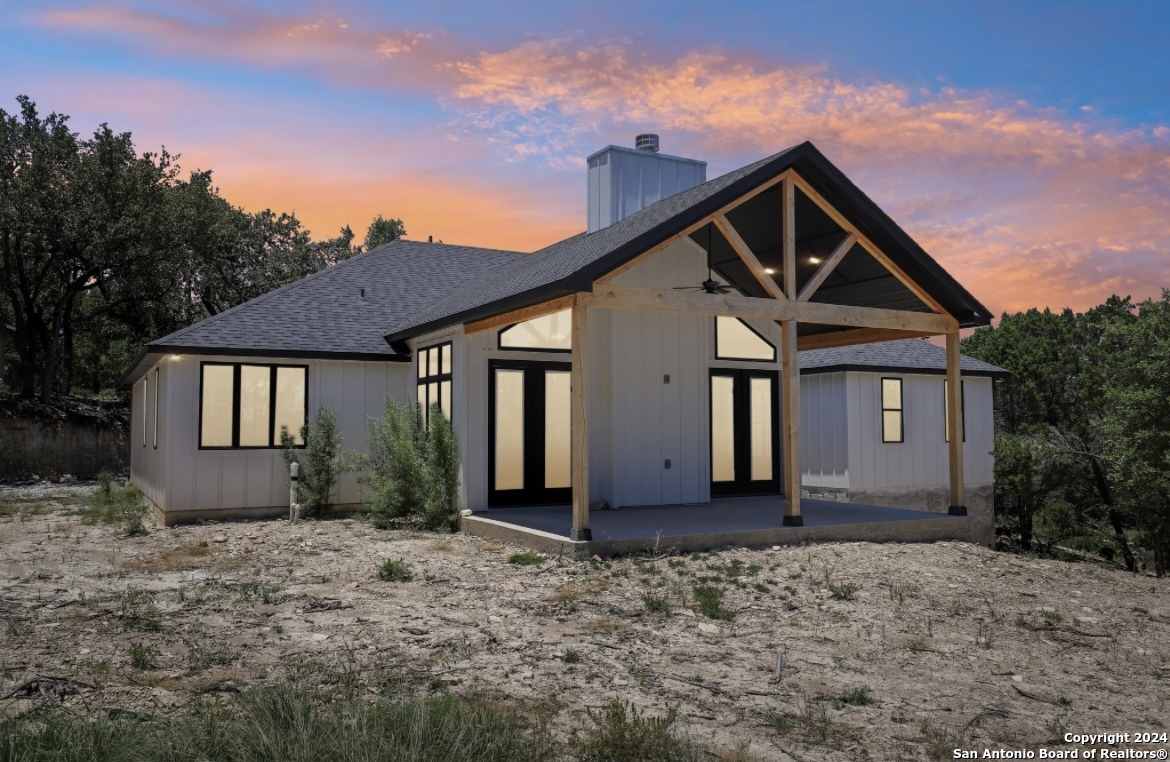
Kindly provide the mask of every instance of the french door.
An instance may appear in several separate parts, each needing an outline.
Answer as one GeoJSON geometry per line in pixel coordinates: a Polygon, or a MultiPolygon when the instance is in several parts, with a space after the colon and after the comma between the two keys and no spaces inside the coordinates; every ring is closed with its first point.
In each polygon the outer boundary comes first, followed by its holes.
{"type": "Polygon", "coordinates": [[[712,496],[729,496],[761,494],[779,494],[780,488],[778,409],[778,371],[718,368],[710,370],[710,415],[712,496]]]}
{"type": "Polygon", "coordinates": [[[506,506],[566,503],[571,501],[571,441],[570,408],[571,404],[570,363],[502,360],[494,360],[489,363],[489,405],[488,428],[489,506],[506,506]]]}

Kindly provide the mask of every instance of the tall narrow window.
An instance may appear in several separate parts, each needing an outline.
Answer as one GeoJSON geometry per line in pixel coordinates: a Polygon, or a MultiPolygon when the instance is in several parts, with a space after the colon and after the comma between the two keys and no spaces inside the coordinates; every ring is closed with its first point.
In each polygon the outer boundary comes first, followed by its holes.
{"type": "Polygon", "coordinates": [[[881,378],[882,431],[882,443],[899,443],[904,442],[902,378],[881,378]]]}
{"type": "Polygon", "coordinates": [[[141,426],[142,440],[142,447],[146,448],[147,438],[147,421],[149,382],[149,374],[143,378],[141,414],[142,420],[141,426]]]}
{"type": "Polygon", "coordinates": [[[258,448],[280,447],[282,430],[287,430],[297,446],[304,446],[301,430],[307,420],[307,367],[209,362],[201,364],[199,443],[201,449],[258,448]]]}
{"type": "Polygon", "coordinates": [[[451,403],[453,374],[452,359],[452,343],[448,342],[418,350],[418,380],[417,397],[423,425],[429,429],[431,422],[431,406],[438,406],[447,420],[451,421],[452,407],[451,403]]]}
{"type": "Polygon", "coordinates": [[[158,444],[159,414],[159,408],[160,372],[156,366],[154,376],[154,397],[153,420],[152,437],[153,435],[153,447],[157,450],[158,444]]]}
{"type": "MultiPolygon", "coordinates": [[[[944,441],[949,442],[950,438],[949,395],[948,397],[948,382],[944,378],[944,441]]],[[[960,409],[962,441],[966,441],[965,432],[965,381],[960,380],[960,409]]]]}
{"type": "Polygon", "coordinates": [[[571,333],[572,313],[570,309],[566,309],[528,320],[506,327],[499,332],[499,349],[521,349],[541,351],[571,351],[571,333]]]}
{"type": "Polygon", "coordinates": [[[715,335],[716,357],[720,359],[773,362],[777,359],[775,347],[747,323],[737,318],[718,316],[715,320],[715,335]]]}

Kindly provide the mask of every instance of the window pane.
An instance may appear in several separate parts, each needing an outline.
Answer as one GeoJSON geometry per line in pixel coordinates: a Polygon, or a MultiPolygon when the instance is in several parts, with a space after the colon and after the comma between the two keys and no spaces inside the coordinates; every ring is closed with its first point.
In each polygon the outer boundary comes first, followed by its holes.
{"type": "Polygon", "coordinates": [[[441,410],[448,421],[452,420],[451,409],[451,381],[444,381],[439,383],[439,402],[441,410]]]}
{"type": "Polygon", "coordinates": [[[439,348],[431,348],[427,353],[427,377],[432,377],[439,374],[439,348]]]}
{"type": "Polygon", "coordinates": [[[525,348],[553,350],[571,350],[571,309],[566,309],[561,311],[522,322],[500,331],[500,347],[505,348],[525,348]]]}
{"type": "Polygon", "coordinates": [[[901,411],[894,410],[892,411],[883,411],[883,442],[902,442],[902,416],[901,411]]]}
{"type": "Polygon", "coordinates": [[[418,403],[421,419],[424,425],[427,425],[429,414],[429,405],[427,393],[428,387],[426,384],[420,384],[417,393],[418,399],[418,403]]]}
{"type": "Polygon", "coordinates": [[[421,379],[427,376],[427,359],[429,354],[429,350],[424,350],[418,353],[418,358],[417,377],[421,379]]]}
{"type": "Polygon", "coordinates": [[[240,422],[239,445],[243,447],[269,446],[270,367],[242,365],[240,379],[240,422]]]}
{"type": "Polygon", "coordinates": [[[143,378],[141,413],[142,421],[142,446],[146,447],[147,431],[147,401],[149,390],[149,376],[143,378]]]}
{"type": "Polygon", "coordinates": [[[202,365],[202,417],[200,443],[202,447],[232,447],[234,367],[227,365],[202,365]]]}
{"type": "Polygon", "coordinates": [[[156,449],[158,445],[158,430],[159,424],[158,420],[159,404],[159,383],[160,373],[157,367],[154,374],[154,397],[153,420],[153,445],[156,449]]]}
{"type": "Polygon", "coordinates": [[[562,488],[571,486],[571,433],[570,418],[571,396],[570,373],[562,371],[549,371],[544,374],[545,380],[545,488],[562,488]]]}
{"type": "Polygon", "coordinates": [[[523,459],[524,455],[524,417],[523,412],[524,370],[496,369],[496,389],[495,412],[496,425],[495,440],[495,489],[500,490],[522,489],[524,485],[523,459]]]}
{"type": "Polygon", "coordinates": [[[902,409],[901,379],[882,379],[882,407],[886,410],[898,410],[902,409]]]}
{"type": "Polygon", "coordinates": [[[452,346],[448,345],[442,347],[440,370],[441,374],[447,375],[452,373],[452,346]]]}
{"type": "Polygon", "coordinates": [[[279,444],[281,428],[286,427],[298,446],[305,444],[300,431],[305,423],[306,399],[306,368],[279,367],[277,371],[276,405],[273,435],[275,443],[279,444]]]}
{"type": "Polygon", "coordinates": [[[734,481],[735,477],[734,396],[734,378],[725,376],[711,376],[711,396],[712,478],[713,482],[734,481]]]}
{"type": "Polygon", "coordinates": [[[772,380],[765,378],[750,378],[751,456],[751,478],[754,481],[773,479],[772,436],[772,380]]]}
{"type": "Polygon", "coordinates": [[[718,358],[774,361],[776,356],[774,347],[737,318],[718,316],[716,320],[716,354],[718,358]]]}

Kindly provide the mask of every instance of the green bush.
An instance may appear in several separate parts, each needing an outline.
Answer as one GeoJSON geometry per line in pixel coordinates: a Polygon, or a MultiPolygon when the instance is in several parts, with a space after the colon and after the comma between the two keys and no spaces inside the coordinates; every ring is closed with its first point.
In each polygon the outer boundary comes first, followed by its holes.
{"type": "Polygon", "coordinates": [[[377,575],[380,580],[392,582],[404,582],[413,580],[413,575],[409,567],[404,561],[400,560],[387,559],[378,569],[377,575]]]}
{"type": "Polygon", "coordinates": [[[78,511],[84,523],[124,523],[124,533],[128,536],[142,535],[148,533],[142,519],[148,511],[146,500],[136,486],[129,484],[120,487],[114,483],[112,475],[104,469],[99,475],[99,488],[90,494],[86,502],[78,511]]]}
{"type": "Polygon", "coordinates": [[[421,425],[419,406],[414,403],[400,404],[387,396],[382,419],[371,419],[368,432],[369,452],[362,464],[369,474],[363,479],[369,486],[367,501],[376,524],[385,528],[405,519],[420,524],[426,529],[452,531],[458,530],[459,452],[451,424],[436,405],[430,411],[431,425],[429,430],[421,425]]]}
{"type": "Polygon", "coordinates": [[[544,563],[546,559],[542,555],[528,551],[514,554],[509,556],[508,563],[516,565],[539,565],[544,563]]]}
{"type": "Polygon", "coordinates": [[[297,501],[301,507],[301,516],[307,518],[320,518],[332,512],[333,507],[332,496],[340,475],[346,468],[345,457],[341,449],[341,435],[338,429],[336,412],[330,405],[322,405],[311,427],[308,422],[301,428],[300,435],[305,444],[303,448],[297,446],[295,439],[284,426],[281,430],[282,456],[287,467],[295,461],[299,466],[299,477],[297,485],[297,501]]]}
{"type": "Polygon", "coordinates": [[[696,602],[702,614],[708,618],[720,620],[731,620],[735,618],[735,611],[723,608],[723,591],[713,586],[707,585],[697,585],[693,589],[696,602]]]}
{"type": "Polygon", "coordinates": [[[677,719],[677,709],[670,707],[665,717],[647,717],[628,702],[613,700],[600,714],[588,709],[589,716],[596,728],[579,747],[579,759],[585,762],[695,762],[712,758],[699,744],[675,736],[674,725],[677,719]]]}

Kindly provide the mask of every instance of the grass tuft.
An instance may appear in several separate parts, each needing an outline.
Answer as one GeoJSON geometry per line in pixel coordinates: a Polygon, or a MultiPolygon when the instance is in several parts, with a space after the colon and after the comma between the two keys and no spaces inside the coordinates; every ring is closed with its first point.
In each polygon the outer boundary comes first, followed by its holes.
{"type": "Polygon", "coordinates": [[[377,570],[377,575],[380,580],[390,582],[407,582],[413,580],[413,574],[408,565],[402,560],[386,559],[377,570]]]}
{"type": "Polygon", "coordinates": [[[710,585],[698,585],[693,588],[695,600],[699,607],[701,613],[705,616],[712,619],[729,621],[735,618],[735,611],[723,608],[723,590],[710,585]]]}
{"type": "Polygon", "coordinates": [[[516,553],[509,556],[508,561],[510,564],[526,566],[543,564],[546,560],[542,555],[528,551],[516,553]]]}

